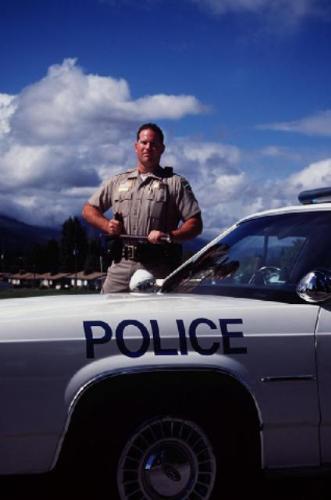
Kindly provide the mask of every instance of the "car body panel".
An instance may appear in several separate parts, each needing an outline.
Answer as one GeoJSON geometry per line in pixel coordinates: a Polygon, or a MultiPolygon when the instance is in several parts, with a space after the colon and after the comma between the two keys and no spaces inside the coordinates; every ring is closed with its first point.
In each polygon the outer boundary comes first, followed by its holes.
{"type": "MultiPolygon", "coordinates": [[[[2,406],[6,410],[1,412],[1,443],[11,445],[15,457],[20,454],[20,468],[16,457],[12,469],[7,455],[0,455],[0,473],[40,471],[53,462],[57,447],[70,418],[70,409],[80,395],[81,389],[93,383],[100,377],[113,376],[131,372],[181,368],[206,369],[229,374],[245,385],[256,401],[263,428],[264,467],[299,465],[317,465],[319,460],[318,439],[318,424],[319,416],[314,349],[314,331],[319,307],[303,304],[293,305],[255,300],[187,295],[150,295],[120,294],[105,296],[57,297],[13,300],[4,300],[0,305],[1,378],[0,391],[2,406]],[[93,326],[100,321],[112,329],[112,338],[93,345],[93,357],[88,357],[88,344],[83,323],[91,325],[92,333],[95,340],[105,336],[105,326],[93,326]],[[36,443],[45,450],[34,463],[30,461],[29,448],[36,443]],[[121,352],[119,342],[123,336],[126,352],[121,352]],[[281,442],[289,444],[286,454],[279,446],[281,442]],[[221,331],[220,320],[230,320],[221,331]],[[120,327],[124,319],[127,323],[124,329],[120,327]],[[185,330],[185,346],[183,332],[179,333],[180,328],[185,330]],[[142,346],[148,334],[149,342],[142,346]]],[[[218,398],[211,394],[217,407],[218,398]]]]}
{"type": "MultiPolygon", "coordinates": [[[[246,217],[217,237],[165,279],[160,292],[156,294],[144,293],[42,297],[0,300],[0,474],[9,474],[45,472],[55,465],[73,415],[82,397],[100,381],[108,378],[116,383],[121,377],[156,371],[181,373],[187,371],[208,372],[237,382],[249,396],[255,407],[261,439],[261,459],[263,468],[293,468],[329,464],[331,460],[331,400],[329,394],[331,379],[331,309],[329,303],[306,303],[294,292],[299,279],[320,262],[330,268],[328,219],[321,212],[331,212],[330,202],[317,205],[295,206],[263,212],[246,217]],[[317,232],[306,233],[307,219],[312,220],[311,216],[320,220],[317,232]],[[291,214],[303,214],[298,225],[283,223],[291,218],[291,214]],[[277,267],[283,260],[288,266],[286,278],[277,267]],[[272,271],[270,275],[255,277],[264,267],[272,271]],[[264,263],[252,261],[256,249],[264,263]],[[277,220],[281,227],[281,232],[273,233],[277,220]],[[230,296],[237,285],[241,294],[230,296]],[[253,226],[252,232],[246,231],[245,224],[253,226]],[[254,237],[245,247],[249,235],[254,237]],[[324,246],[319,248],[322,237],[324,246]]],[[[220,383],[220,391],[210,393],[210,400],[217,415],[221,415],[223,396],[220,383]]],[[[118,415],[122,409],[117,407],[113,410],[118,415]]]]}

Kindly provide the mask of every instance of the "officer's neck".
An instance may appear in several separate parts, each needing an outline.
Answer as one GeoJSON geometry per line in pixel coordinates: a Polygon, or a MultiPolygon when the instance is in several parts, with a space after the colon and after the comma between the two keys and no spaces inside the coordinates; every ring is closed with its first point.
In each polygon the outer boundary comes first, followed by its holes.
{"type": "Polygon", "coordinates": [[[146,174],[153,173],[160,167],[157,165],[146,165],[138,164],[137,169],[139,174],[146,174]]]}

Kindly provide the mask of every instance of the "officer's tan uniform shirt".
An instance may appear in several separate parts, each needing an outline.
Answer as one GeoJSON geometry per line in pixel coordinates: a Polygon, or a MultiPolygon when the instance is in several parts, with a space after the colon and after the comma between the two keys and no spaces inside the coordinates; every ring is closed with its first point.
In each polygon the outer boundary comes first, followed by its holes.
{"type": "Polygon", "coordinates": [[[177,228],[180,221],[184,221],[200,213],[200,209],[197,201],[187,180],[182,176],[175,174],[168,174],[167,170],[160,167],[153,173],[149,173],[146,179],[142,180],[137,170],[135,169],[119,174],[106,181],[96,193],[89,198],[89,203],[105,213],[110,207],[115,215],[116,211],[123,216],[124,233],[134,235],[148,235],[151,230],[157,230],[168,232],[177,228]]]}

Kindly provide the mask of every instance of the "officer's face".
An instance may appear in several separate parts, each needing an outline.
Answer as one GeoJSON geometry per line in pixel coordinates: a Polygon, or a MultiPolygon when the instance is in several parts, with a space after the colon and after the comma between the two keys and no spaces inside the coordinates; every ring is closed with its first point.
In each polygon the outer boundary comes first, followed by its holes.
{"type": "Polygon", "coordinates": [[[160,160],[161,156],[164,151],[165,147],[160,140],[157,133],[150,129],[145,129],[140,132],[139,136],[139,140],[135,143],[135,149],[138,161],[140,165],[149,170],[159,165],[160,160]]]}

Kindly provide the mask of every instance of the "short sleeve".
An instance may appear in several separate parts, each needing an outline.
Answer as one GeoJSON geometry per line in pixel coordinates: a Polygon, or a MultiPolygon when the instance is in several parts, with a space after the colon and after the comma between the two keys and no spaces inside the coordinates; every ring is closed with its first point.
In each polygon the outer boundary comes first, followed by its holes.
{"type": "Polygon", "coordinates": [[[185,177],[179,176],[179,188],[177,194],[177,205],[180,216],[183,221],[188,219],[201,213],[201,209],[200,208],[197,200],[189,183],[185,177]]]}
{"type": "Polygon", "coordinates": [[[112,205],[112,182],[111,180],[102,184],[98,190],[89,198],[88,203],[97,208],[103,213],[107,211],[112,205]]]}

